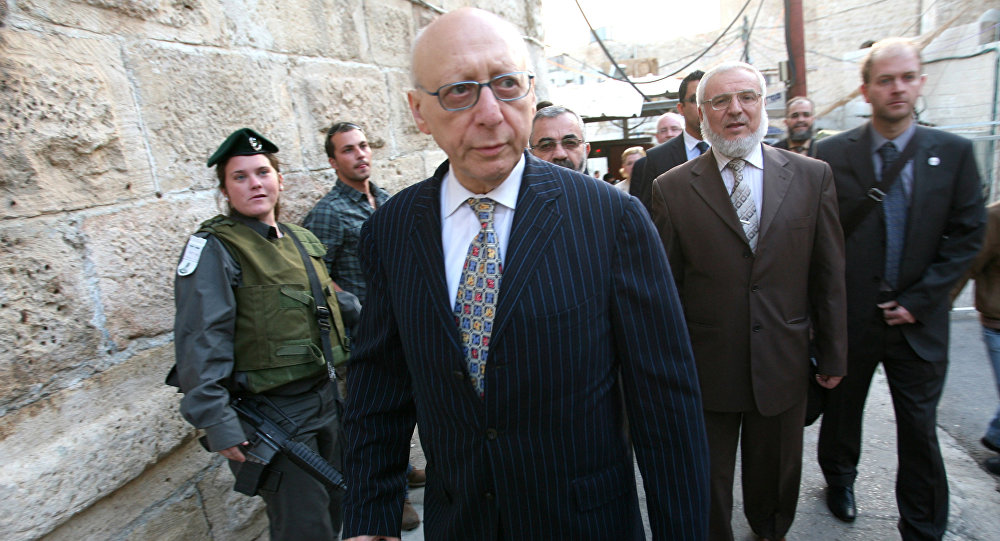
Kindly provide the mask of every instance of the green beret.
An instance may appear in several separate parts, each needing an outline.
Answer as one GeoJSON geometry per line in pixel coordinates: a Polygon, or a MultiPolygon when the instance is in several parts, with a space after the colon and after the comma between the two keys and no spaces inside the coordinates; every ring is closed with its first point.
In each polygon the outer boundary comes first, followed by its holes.
{"type": "Polygon", "coordinates": [[[207,166],[211,167],[217,163],[232,156],[243,156],[279,152],[277,146],[253,130],[248,128],[242,128],[230,134],[227,138],[219,147],[212,156],[208,159],[207,166]]]}

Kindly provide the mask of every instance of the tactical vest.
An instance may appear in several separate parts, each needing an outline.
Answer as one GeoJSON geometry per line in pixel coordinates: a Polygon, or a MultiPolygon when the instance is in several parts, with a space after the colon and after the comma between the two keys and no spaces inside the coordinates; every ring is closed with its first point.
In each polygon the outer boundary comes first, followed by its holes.
{"type": "MultiPolygon", "coordinates": [[[[253,393],[259,393],[299,380],[319,377],[328,371],[322,352],[320,330],[315,315],[315,305],[301,255],[292,239],[287,236],[271,241],[239,222],[226,216],[219,215],[203,223],[198,231],[210,233],[221,241],[240,266],[242,274],[242,285],[236,288],[236,320],[234,341],[235,381],[253,393]]],[[[335,323],[329,331],[333,358],[329,361],[335,365],[347,360],[349,352],[338,304],[322,258],[326,252],[325,246],[305,228],[285,223],[311,257],[335,323]]]]}

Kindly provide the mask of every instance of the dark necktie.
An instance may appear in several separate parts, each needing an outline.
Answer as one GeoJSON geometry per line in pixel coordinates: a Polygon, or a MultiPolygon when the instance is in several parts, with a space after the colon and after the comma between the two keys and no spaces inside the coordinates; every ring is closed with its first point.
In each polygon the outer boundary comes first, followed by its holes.
{"type": "Polygon", "coordinates": [[[458,289],[454,310],[471,381],[480,398],[484,396],[484,378],[490,339],[502,271],[498,242],[494,226],[495,202],[488,198],[477,199],[471,197],[465,202],[472,207],[481,225],[480,230],[470,244],[458,289]]]}
{"type": "MultiPolygon", "coordinates": [[[[905,238],[907,215],[907,202],[902,179],[898,179],[891,186],[883,201],[883,210],[885,219],[886,239],[885,268],[884,277],[887,284],[896,289],[899,271],[899,266],[905,238]]],[[[882,159],[881,178],[882,183],[890,181],[886,176],[900,154],[895,145],[890,141],[885,143],[878,151],[882,159]]]]}
{"type": "Polygon", "coordinates": [[[696,147],[699,151],[700,154],[703,154],[708,150],[709,146],[705,141],[699,141],[696,145],[696,147]]]}

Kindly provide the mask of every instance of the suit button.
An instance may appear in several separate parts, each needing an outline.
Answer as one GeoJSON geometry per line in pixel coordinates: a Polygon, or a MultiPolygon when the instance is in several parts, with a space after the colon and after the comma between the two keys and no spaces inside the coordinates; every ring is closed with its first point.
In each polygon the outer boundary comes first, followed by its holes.
{"type": "Polygon", "coordinates": [[[486,500],[492,501],[495,497],[494,493],[493,493],[489,491],[485,491],[483,495],[486,500]]]}
{"type": "Polygon", "coordinates": [[[743,254],[743,258],[746,259],[747,259],[751,258],[752,254],[750,251],[745,251],[743,254]]]}
{"type": "Polygon", "coordinates": [[[486,434],[487,439],[491,440],[495,440],[498,436],[498,432],[496,429],[490,428],[491,429],[487,429],[486,434]]]}
{"type": "Polygon", "coordinates": [[[755,333],[760,332],[762,327],[759,325],[754,325],[752,329],[753,332],[755,333]]]}
{"type": "Polygon", "coordinates": [[[452,375],[454,376],[456,380],[463,381],[466,379],[465,374],[463,371],[455,370],[457,371],[452,371],[452,375]]]}
{"type": "Polygon", "coordinates": [[[756,292],[760,290],[760,286],[755,284],[755,285],[752,286],[751,289],[752,292],[756,292]]]}
{"type": "Polygon", "coordinates": [[[877,276],[872,277],[872,281],[876,283],[880,283],[881,281],[881,277],[877,276]]]}

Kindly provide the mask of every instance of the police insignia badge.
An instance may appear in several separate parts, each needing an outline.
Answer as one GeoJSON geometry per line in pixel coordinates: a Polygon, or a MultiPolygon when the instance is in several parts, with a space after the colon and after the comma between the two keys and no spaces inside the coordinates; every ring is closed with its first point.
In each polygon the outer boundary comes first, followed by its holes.
{"type": "Polygon", "coordinates": [[[196,270],[202,251],[207,241],[203,238],[195,236],[191,236],[186,246],[182,257],[177,269],[178,276],[188,276],[196,270]]]}

